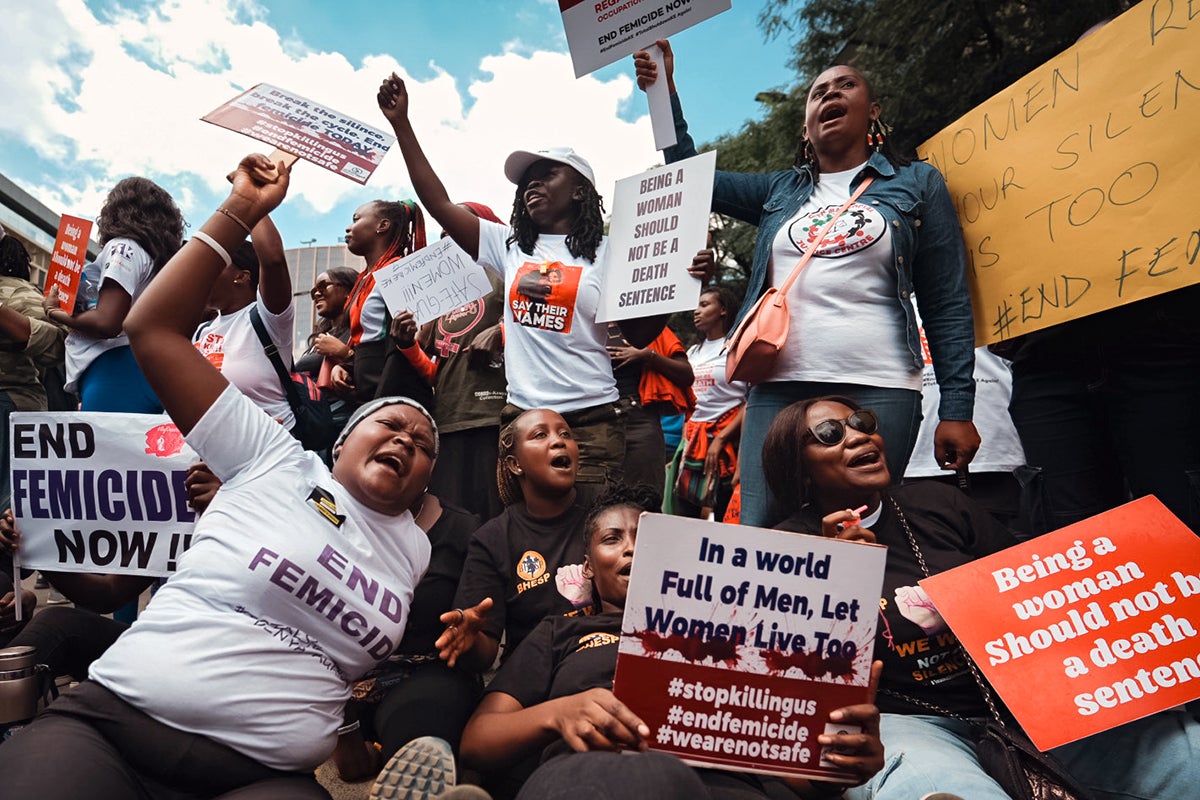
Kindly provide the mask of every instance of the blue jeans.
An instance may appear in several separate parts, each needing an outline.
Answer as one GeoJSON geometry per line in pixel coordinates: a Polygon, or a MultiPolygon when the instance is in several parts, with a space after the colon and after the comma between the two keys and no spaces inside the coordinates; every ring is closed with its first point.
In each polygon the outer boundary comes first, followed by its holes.
{"type": "Polygon", "coordinates": [[[121,346],[104,352],[91,363],[77,381],[77,388],[80,398],[82,411],[116,412],[158,414],[163,413],[163,407],[146,380],[135,359],[129,346],[121,346]]]}
{"type": "MultiPolygon", "coordinates": [[[[1200,784],[1200,723],[1187,711],[1169,710],[1049,751],[1083,787],[1092,791],[1096,800],[1190,800],[1196,796],[1196,786],[1200,784]]],[[[885,714],[881,714],[881,736],[885,749],[885,767],[864,786],[846,791],[848,800],[912,800],[932,791],[948,792],[972,800],[1009,800],[1009,796],[983,770],[976,757],[970,727],[966,721],[936,716],[885,714]]]]}
{"type": "Polygon", "coordinates": [[[761,457],[763,443],[770,425],[781,410],[797,401],[827,395],[844,395],[877,413],[886,449],[886,460],[894,483],[898,483],[903,475],[916,439],[922,417],[921,394],[911,390],[873,387],[854,384],[783,381],[755,385],[750,388],[743,423],[739,456],[741,472],[741,524],[768,527],[778,521],[773,507],[773,499],[765,481],[761,457]]]}

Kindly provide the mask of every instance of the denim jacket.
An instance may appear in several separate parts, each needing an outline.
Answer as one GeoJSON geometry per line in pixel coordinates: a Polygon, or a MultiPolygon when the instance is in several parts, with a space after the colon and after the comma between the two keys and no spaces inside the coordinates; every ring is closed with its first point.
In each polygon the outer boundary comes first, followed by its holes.
{"type": "MultiPolygon", "coordinates": [[[[921,161],[897,169],[881,154],[873,153],[864,169],[851,184],[856,187],[869,171],[876,178],[859,201],[874,204],[891,227],[898,296],[907,320],[907,341],[915,369],[924,369],[918,324],[909,298],[916,293],[940,391],[940,420],[972,420],[975,391],[973,318],[968,287],[961,230],[945,182],[935,168],[921,161]]],[[[814,183],[808,166],[764,174],[750,174],[716,171],[712,210],[759,227],[746,297],[737,317],[738,323],[767,289],[768,265],[774,239],[782,225],[794,216],[811,195],[814,183]]],[[[678,144],[663,151],[668,164],[697,154],[676,94],[671,99],[678,144]]]]}

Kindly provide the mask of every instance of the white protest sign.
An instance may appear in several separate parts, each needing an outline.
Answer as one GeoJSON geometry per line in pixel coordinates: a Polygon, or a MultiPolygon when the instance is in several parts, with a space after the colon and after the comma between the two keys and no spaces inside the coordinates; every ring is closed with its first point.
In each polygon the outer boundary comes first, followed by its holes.
{"type": "Polygon", "coordinates": [[[652,128],[656,150],[663,150],[678,143],[675,130],[669,90],[665,77],[666,73],[663,51],[656,43],[646,48],[657,69],[658,80],[646,88],[646,93],[650,112],[652,128]]]}
{"type": "Polygon", "coordinates": [[[817,737],[830,730],[829,713],[836,708],[866,702],[886,553],[885,547],[648,513],[641,518],[636,551],[625,607],[613,693],[651,727],[650,747],[672,753],[697,766],[838,780],[854,776],[822,759],[817,737]]]}
{"type": "Polygon", "coordinates": [[[9,431],[13,513],[21,535],[21,564],[26,568],[59,571],[165,576],[175,571],[177,559],[190,544],[195,515],[189,505],[185,483],[187,467],[200,459],[167,416],[143,414],[37,412],[11,414],[9,431]]]}
{"type": "Polygon", "coordinates": [[[731,8],[731,0],[558,0],[567,40],[577,78],[628,56],[659,39],[665,39],[731,8]]]}
{"type": "Polygon", "coordinates": [[[267,84],[259,84],[204,116],[201,120],[241,133],[360,183],[365,184],[395,140],[392,134],[295,94],[267,84]]]}
{"type": "Polygon", "coordinates": [[[706,247],[716,158],[715,150],[621,180],[616,182],[601,300],[596,319],[601,322],[641,317],[694,309],[698,302],[702,283],[687,272],[696,253],[706,247]]]}
{"type": "Polygon", "coordinates": [[[392,315],[404,310],[412,312],[419,326],[489,294],[492,289],[485,270],[473,261],[470,256],[448,236],[376,271],[376,282],[392,315]]]}

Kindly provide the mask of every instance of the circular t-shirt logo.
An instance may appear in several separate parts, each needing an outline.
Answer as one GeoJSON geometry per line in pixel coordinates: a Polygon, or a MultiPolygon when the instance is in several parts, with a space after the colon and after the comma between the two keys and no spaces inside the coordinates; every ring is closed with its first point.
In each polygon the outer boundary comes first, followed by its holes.
{"type": "MultiPolygon", "coordinates": [[[[885,220],[875,207],[856,202],[848,208],[837,221],[814,252],[814,257],[837,258],[861,250],[875,243],[882,235],[886,225],[885,220]]],[[[797,217],[788,227],[788,237],[800,254],[806,253],[817,236],[840,206],[827,206],[797,217]]]]}
{"type": "Polygon", "coordinates": [[[526,581],[535,580],[544,574],[546,569],[546,562],[542,555],[534,551],[530,550],[525,552],[519,560],[516,569],[517,576],[521,579],[526,581]]]}

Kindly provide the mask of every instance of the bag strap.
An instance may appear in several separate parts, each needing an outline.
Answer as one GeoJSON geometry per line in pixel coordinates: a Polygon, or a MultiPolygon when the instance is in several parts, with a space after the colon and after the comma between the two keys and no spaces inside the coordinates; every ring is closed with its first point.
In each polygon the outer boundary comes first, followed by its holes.
{"type": "Polygon", "coordinates": [[[262,347],[264,353],[272,365],[284,390],[289,405],[294,413],[298,413],[301,403],[297,388],[283,362],[276,345],[270,337],[260,317],[256,302],[251,305],[249,316],[253,327],[262,347]]]}
{"type": "Polygon", "coordinates": [[[792,285],[798,277],[801,271],[818,249],[826,236],[840,217],[851,205],[855,203],[873,181],[873,176],[863,180],[855,191],[820,230],[816,237],[813,245],[804,253],[783,284],[779,288],[778,293],[780,298],[785,297],[792,285]]]}
{"type": "MultiPolygon", "coordinates": [[[[984,700],[989,710],[997,724],[1007,731],[1007,727],[998,709],[990,686],[983,677],[974,661],[959,641],[958,647],[970,671],[980,690],[984,700]]],[[[924,575],[930,578],[930,574],[927,564],[914,536],[900,507],[893,497],[889,495],[888,498],[899,520],[924,575]]]]}

